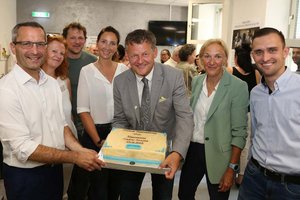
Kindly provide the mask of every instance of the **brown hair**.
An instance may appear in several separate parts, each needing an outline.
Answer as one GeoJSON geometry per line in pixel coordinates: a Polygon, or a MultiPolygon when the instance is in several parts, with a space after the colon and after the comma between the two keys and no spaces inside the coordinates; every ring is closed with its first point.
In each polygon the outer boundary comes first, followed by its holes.
{"type": "Polygon", "coordinates": [[[82,30],[84,34],[85,40],[87,37],[87,32],[86,28],[79,23],[77,22],[73,22],[64,27],[63,32],[62,34],[65,39],[67,38],[69,28],[70,29],[75,29],[82,30]]]}

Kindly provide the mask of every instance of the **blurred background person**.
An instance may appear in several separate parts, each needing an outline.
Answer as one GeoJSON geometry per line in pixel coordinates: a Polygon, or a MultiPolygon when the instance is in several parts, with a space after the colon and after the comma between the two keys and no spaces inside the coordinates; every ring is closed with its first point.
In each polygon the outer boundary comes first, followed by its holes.
{"type": "Polygon", "coordinates": [[[188,96],[191,96],[191,86],[192,78],[197,75],[198,75],[195,64],[196,54],[196,47],[192,44],[185,44],[187,45],[183,45],[181,49],[179,51],[179,55],[180,61],[176,66],[176,68],[180,69],[183,71],[184,79],[185,84],[187,88],[187,92],[188,96]]]}
{"type": "Polygon", "coordinates": [[[191,106],[194,113],[194,121],[195,127],[186,158],[182,168],[179,186],[179,199],[184,200],[188,200],[195,199],[195,193],[200,182],[205,174],[210,199],[227,200],[229,197],[230,191],[235,175],[239,167],[239,161],[241,152],[245,145],[246,140],[247,114],[247,108],[249,104],[248,95],[247,84],[229,73],[225,70],[228,60],[228,50],[224,41],[217,39],[210,39],[205,42],[201,48],[200,53],[201,64],[204,66],[206,73],[193,79],[192,88],[191,106]]]}
{"type": "Polygon", "coordinates": [[[201,65],[199,54],[197,54],[195,59],[195,63],[196,69],[198,73],[198,74],[202,74],[205,73],[204,67],[201,65]]]}
{"type": "Polygon", "coordinates": [[[125,52],[125,49],[123,45],[119,44],[117,50],[117,51],[113,56],[112,60],[116,62],[122,63],[128,67],[130,67],[130,64],[128,60],[127,56],[125,52]]]}
{"type": "MultiPolygon", "coordinates": [[[[259,72],[254,67],[251,60],[251,49],[250,44],[243,44],[242,46],[238,47],[235,48],[235,55],[234,57],[235,67],[228,67],[226,68],[228,72],[239,78],[247,83],[248,87],[248,92],[250,96],[250,91],[260,82],[261,76],[259,72]]],[[[251,143],[250,139],[251,131],[250,105],[249,107],[248,105],[248,123],[247,132],[248,134],[246,144],[241,154],[240,161],[240,169],[236,181],[237,187],[241,184],[246,166],[248,162],[248,153],[251,143]]]]}
{"type": "MultiPolygon", "coordinates": [[[[82,139],[82,145],[87,148],[92,149],[99,152],[107,136],[111,130],[111,122],[113,118],[114,111],[113,90],[113,81],[116,76],[128,69],[125,65],[113,61],[112,58],[116,51],[120,40],[120,36],[118,31],[112,27],[108,26],[100,31],[97,38],[97,45],[99,52],[99,59],[94,63],[92,63],[83,67],[80,73],[77,98],[77,111],[80,117],[84,127],[84,133],[82,139]]],[[[85,199],[86,195],[91,200],[99,200],[114,199],[113,195],[118,195],[113,189],[113,170],[107,169],[103,169],[99,171],[90,172],[75,165],[73,170],[72,177],[68,193],[70,200],[75,199],[85,199]]]]}
{"type": "Polygon", "coordinates": [[[160,57],[161,63],[165,63],[171,56],[170,51],[167,49],[163,49],[162,51],[161,49],[160,57]]]}
{"type": "Polygon", "coordinates": [[[300,74],[300,48],[293,48],[292,53],[292,58],[294,62],[297,66],[297,68],[296,73],[299,74],[300,74]]]}
{"type": "Polygon", "coordinates": [[[88,49],[90,53],[98,57],[98,52],[99,54],[98,49],[98,48],[96,44],[91,44],[91,45],[88,49]]]}
{"type": "Polygon", "coordinates": [[[172,53],[172,55],[164,64],[174,67],[176,67],[176,66],[180,61],[179,55],[179,51],[182,47],[182,45],[180,45],[176,47],[175,48],[172,53]]]}
{"type": "MultiPolygon", "coordinates": [[[[71,98],[71,86],[70,81],[68,77],[68,64],[66,60],[66,44],[63,37],[60,35],[55,35],[49,34],[47,37],[47,45],[45,62],[42,66],[42,69],[49,75],[56,79],[60,87],[62,94],[62,100],[63,110],[65,115],[65,119],[69,127],[76,138],[77,138],[77,131],[72,119],[71,109],[72,109],[70,98],[71,98]]],[[[74,164],[65,163],[67,164],[63,164],[64,172],[64,199],[66,196],[67,188],[69,184],[71,173],[74,164]]]]}

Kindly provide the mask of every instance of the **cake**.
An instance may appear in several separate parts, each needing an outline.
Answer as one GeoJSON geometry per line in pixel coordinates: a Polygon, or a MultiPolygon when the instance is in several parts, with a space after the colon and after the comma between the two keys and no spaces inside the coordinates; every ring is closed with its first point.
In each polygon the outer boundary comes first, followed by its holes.
{"type": "Polygon", "coordinates": [[[108,163],[119,164],[131,166],[138,166],[145,167],[158,168],[161,162],[165,159],[167,146],[167,141],[165,133],[145,131],[131,130],[115,128],[110,132],[101,150],[104,161],[108,163]]]}

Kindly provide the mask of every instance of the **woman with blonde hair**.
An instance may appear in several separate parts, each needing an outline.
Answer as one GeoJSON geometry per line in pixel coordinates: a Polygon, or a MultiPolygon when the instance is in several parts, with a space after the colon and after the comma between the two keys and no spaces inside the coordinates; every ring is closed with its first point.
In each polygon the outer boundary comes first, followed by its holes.
{"type": "Polygon", "coordinates": [[[195,193],[200,182],[205,175],[207,183],[210,199],[228,199],[235,175],[239,167],[239,160],[241,152],[245,145],[246,139],[248,97],[247,84],[229,73],[225,69],[228,61],[228,51],[224,41],[217,39],[210,39],[203,44],[199,53],[201,64],[207,73],[196,77],[192,80],[192,89],[191,104],[194,114],[194,130],[187,155],[181,173],[179,188],[179,198],[183,200],[195,199],[195,193]]]}

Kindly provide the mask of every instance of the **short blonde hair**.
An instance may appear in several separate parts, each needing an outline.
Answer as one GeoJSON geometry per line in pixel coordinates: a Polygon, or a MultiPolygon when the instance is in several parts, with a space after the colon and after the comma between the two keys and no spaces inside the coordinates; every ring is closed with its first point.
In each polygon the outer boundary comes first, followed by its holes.
{"type": "Polygon", "coordinates": [[[200,50],[199,54],[201,65],[203,65],[203,63],[202,58],[207,47],[211,45],[212,44],[218,44],[223,50],[225,54],[226,58],[226,63],[223,64],[227,65],[225,67],[227,66],[228,58],[228,49],[226,44],[223,40],[219,39],[210,39],[206,41],[202,46],[200,50]]]}

